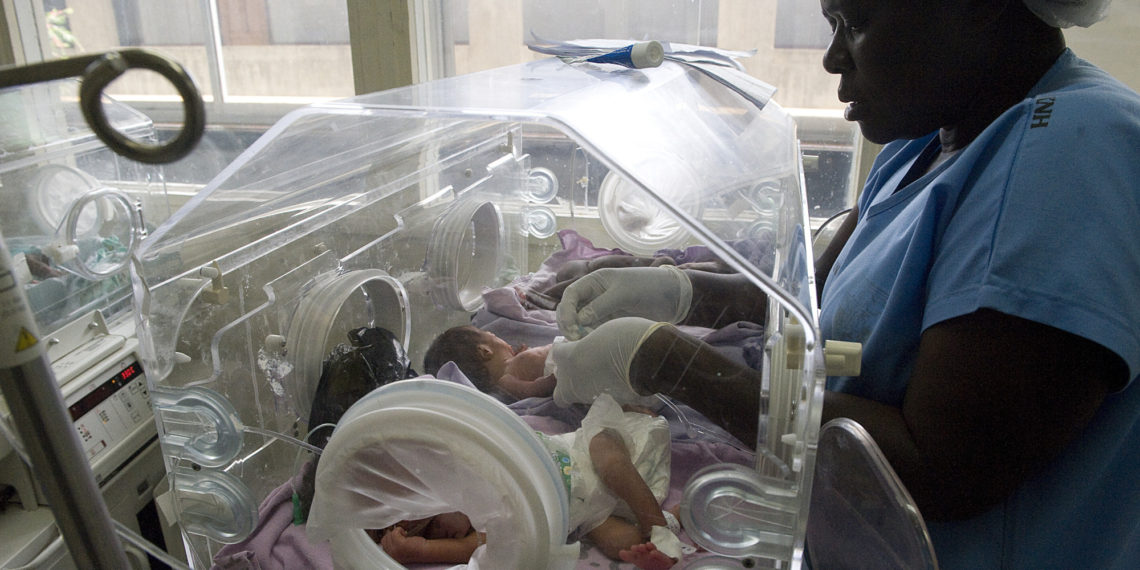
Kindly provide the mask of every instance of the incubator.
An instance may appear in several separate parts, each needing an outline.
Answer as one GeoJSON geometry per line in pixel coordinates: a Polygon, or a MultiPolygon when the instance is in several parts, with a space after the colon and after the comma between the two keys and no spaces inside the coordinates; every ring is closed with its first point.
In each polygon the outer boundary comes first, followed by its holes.
{"type": "MultiPolygon", "coordinates": [[[[131,291],[125,265],[150,228],[171,214],[160,169],[124,159],[115,154],[89,130],[78,106],[78,81],[62,80],[0,90],[0,114],[5,122],[0,134],[0,181],[4,198],[0,203],[2,229],[41,333],[47,334],[98,308],[108,320],[129,313],[131,291]]],[[[150,118],[125,105],[107,98],[102,105],[110,126],[136,141],[153,142],[157,135],[150,118]]]]}
{"type": "Polygon", "coordinates": [[[425,351],[434,337],[450,326],[515,318],[532,327],[527,298],[536,277],[573,249],[714,261],[746,278],[768,301],[767,315],[738,350],[763,378],[754,387],[763,405],[740,416],[759,425],[757,441],[738,442],[679,400],[665,403],[675,443],[726,452],[694,455],[673,483],[688,537],[707,551],[681,562],[689,567],[735,566],[795,568],[801,565],[823,390],[824,345],[818,337],[809,229],[795,123],[777,103],[754,95],[772,91],[741,73],[710,75],[691,65],[666,60],[660,67],[636,70],[601,64],[568,64],[549,59],[299,109],[284,118],[143,242],[132,270],[139,340],[172,487],[170,497],[194,566],[206,568],[221,551],[267,531],[273,497],[289,496],[313,449],[301,443],[322,426],[309,424],[326,360],[363,328],[383,329],[407,356],[408,377],[372,391],[340,419],[336,431],[357,434],[357,449],[321,457],[378,484],[358,494],[359,510],[307,534],[333,536],[327,552],[336,566],[394,565],[362,529],[386,527],[423,504],[464,511],[488,538],[470,563],[483,568],[573,567],[589,549],[567,539],[567,493],[533,430],[540,403],[523,410],[471,388],[452,367],[432,378],[421,375],[425,351]],[[503,298],[524,308],[525,315],[502,310],[503,298]]]}

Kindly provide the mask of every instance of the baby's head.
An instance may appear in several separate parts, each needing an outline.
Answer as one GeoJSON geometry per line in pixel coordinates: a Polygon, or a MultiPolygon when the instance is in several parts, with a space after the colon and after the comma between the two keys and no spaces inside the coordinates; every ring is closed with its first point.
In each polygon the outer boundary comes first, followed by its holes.
{"type": "Polygon", "coordinates": [[[447,361],[453,361],[478,390],[501,398],[517,400],[535,396],[550,396],[553,391],[553,376],[547,376],[544,368],[551,345],[533,348],[523,345],[516,347],[494,334],[471,326],[461,326],[449,329],[437,337],[429,347],[424,358],[425,370],[434,376],[447,361]]]}
{"type": "Polygon", "coordinates": [[[432,341],[424,356],[424,367],[427,374],[435,375],[441,366],[449,361],[454,362],[481,392],[491,392],[497,378],[492,376],[480,347],[485,333],[474,326],[458,326],[446,330],[432,341]]]}

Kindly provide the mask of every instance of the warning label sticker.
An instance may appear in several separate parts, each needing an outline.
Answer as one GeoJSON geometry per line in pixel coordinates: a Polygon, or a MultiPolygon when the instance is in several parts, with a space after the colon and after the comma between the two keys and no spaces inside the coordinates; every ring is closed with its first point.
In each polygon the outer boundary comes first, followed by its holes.
{"type": "Polygon", "coordinates": [[[12,368],[38,358],[44,351],[44,343],[39,342],[35,332],[37,330],[32,312],[26,301],[19,283],[12,271],[11,258],[6,247],[0,243],[0,324],[0,367],[12,368]]]}
{"type": "Polygon", "coordinates": [[[26,329],[21,327],[18,337],[16,349],[17,352],[25,350],[35,345],[38,341],[35,336],[26,329]]]}

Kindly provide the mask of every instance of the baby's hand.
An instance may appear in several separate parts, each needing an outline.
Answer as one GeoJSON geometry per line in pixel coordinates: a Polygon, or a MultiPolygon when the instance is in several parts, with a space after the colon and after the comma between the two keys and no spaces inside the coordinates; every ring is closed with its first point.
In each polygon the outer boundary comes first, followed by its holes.
{"type": "Polygon", "coordinates": [[[398,562],[403,563],[415,561],[424,554],[427,544],[427,540],[419,536],[407,536],[406,529],[396,526],[382,537],[380,544],[383,550],[398,562]]]}

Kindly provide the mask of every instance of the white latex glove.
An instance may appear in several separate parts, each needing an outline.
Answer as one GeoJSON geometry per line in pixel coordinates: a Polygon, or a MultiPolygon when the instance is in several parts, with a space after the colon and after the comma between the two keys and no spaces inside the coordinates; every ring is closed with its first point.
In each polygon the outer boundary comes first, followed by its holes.
{"type": "Polygon", "coordinates": [[[551,348],[550,358],[553,363],[553,374],[557,379],[553,395],[556,405],[565,406],[574,403],[592,403],[599,394],[608,393],[618,404],[632,404],[648,406],[655,402],[652,396],[646,397],[639,394],[632,388],[629,379],[630,364],[639,347],[652,332],[667,323],[652,321],[638,317],[623,317],[606,322],[581,340],[555,343],[551,348]]]}
{"type": "Polygon", "coordinates": [[[685,273],[674,266],[599,269],[584,276],[566,288],[557,307],[557,320],[560,330],[566,338],[573,340],[582,338],[605,322],[618,317],[634,316],[662,322],[679,323],[687,316],[692,299],[692,285],[685,273]]]}

